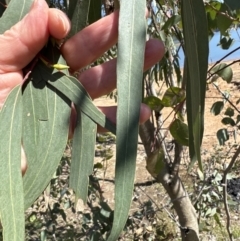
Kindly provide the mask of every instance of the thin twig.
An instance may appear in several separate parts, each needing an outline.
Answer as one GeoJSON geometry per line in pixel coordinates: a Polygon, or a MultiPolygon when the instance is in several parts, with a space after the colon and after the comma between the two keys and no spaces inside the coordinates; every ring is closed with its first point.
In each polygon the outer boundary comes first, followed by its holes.
{"type": "Polygon", "coordinates": [[[223,97],[225,101],[226,100],[240,115],[240,112],[238,108],[229,100],[230,99],[225,96],[225,95],[215,83],[212,83],[214,86],[223,97]]]}
{"type": "Polygon", "coordinates": [[[230,226],[231,224],[229,209],[228,205],[227,196],[227,175],[231,170],[233,166],[234,165],[236,160],[240,153],[240,146],[239,146],[235,153],[226,169],[224,170],[223,177],[223,200],[226,213],[227,217],[227,222],[226,226],[227,230],[230,240],[231,241],[233,241],[233,237],[230,226]]]}
{"type": "MultiPolygon", "coordinates": [[[[212,65],[208,71],[209,72],[218,64],[222,62],[222,61],[233,53],[240,49],[240,46],[236,48],[227,54],[216,62],[214,62],[216,63],[212,65]]],[[[236,60],[232,62],[233,63],[228,64],[222,68],[210,75],[207,79],[207,80],[209,79],[215,74],[231,65],[240,61],[240,60],[236,60]]]]}

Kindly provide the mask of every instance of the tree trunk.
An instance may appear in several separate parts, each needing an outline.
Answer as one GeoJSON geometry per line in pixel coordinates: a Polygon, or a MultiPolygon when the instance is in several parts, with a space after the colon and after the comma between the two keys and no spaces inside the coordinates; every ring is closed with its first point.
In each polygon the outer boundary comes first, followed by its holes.
{"type": "MultiPolygon", "coordinates": [[[[175,147],[175,158],[173,163],[165,162],[159,173],[154,173],[148,170],[153,177],[160,183],[162,184],[169,196],[173,204],[173,206],[178,216],[180,225],[181,235],[183,241],[199,241],[199,234],[197,218],[196,212],[178,174],[180,162],[181,147],[176,144],[175,147]]],[[[161,149],[161,145],[154,136],[154,128],[153,124],[148,120],[146,123],[140,126],[139,133],[144,146],[146,151],[147,157],[151,157],[153,153],[153,142],[155,148],[154,152],[161,149]]],[[[149,158],[146,159],[148,163],[149,158]]],[[[157,161],[157,158],[154,159],[157,161]]]]}

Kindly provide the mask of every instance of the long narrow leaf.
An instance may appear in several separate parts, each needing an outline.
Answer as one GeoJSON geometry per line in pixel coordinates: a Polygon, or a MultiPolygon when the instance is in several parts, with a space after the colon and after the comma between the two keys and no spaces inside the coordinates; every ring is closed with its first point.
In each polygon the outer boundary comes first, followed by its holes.
{"type": "Polygon", "coordinates": [[[88,116],[95,122],[115,134],[116,133],[116,129],[115,125],[111,122],[106,117],[93,103],[93,102],[88,94],[84,88],[79,81],[75,78],[71,76],[67,76],[59,72],[57,72],[53,75],[53,79],[49,79],[48,83],[53,86],[57,89],[62,93],[81,109],[81,111],[85,113],[88,116]]]}
{"type": "Polygon", "coordinates": [[[202,171],[202,166],[200,149],[202,141],[204,128],[204,115],[205,99],[206,83],[206,79],[208,64],[208,35],[207,22],[204,4],[202,0],[186,0],[181,2],[182,6],[183,26],[185,45],[186,55],[186,62],[188,74],[184,74],[188,77],[186,82],[187,84],[187,91],[186,95],[187,105],[187,110],[188,124],[190,129],[189,138],[189,143],[193,143],[192,147],[195,147],[190,150],[191,160],[192,160],[191,167],[195,161],[198,160],[199,167],[202,171]]]}
{"type": "Polygon", "coordinates": [[[74,35],[88,25],[88,16],[90,4],[90,0],[71,0],[69,4],[69,13],[68,15],[71,21],[71,29],[69,34],[68,37],[70,37],[74,35]]]}
{"type": "Polygon", "coordinates": [[[72,157],[70,173],[70,186],[75,192],[76,196],[76,200],[80,197],[86,204],[88,193],[89,175],[92,173],[95,153],[95,149],[96,135],[97,126],[95,122],[94,122],[86,115],[76,106],[78,117],[77,124],[74,133],[72,151],[72,157]]]}
{"type": "Polygon", "coordinates": [[[5,11],[0,19],[0,34],[3,34],[6,30],[10,29],[13,25],[20,21],[27,13],[29,11],[30,7],[33,2],[33,0],[11,0],[5,11]]]}
{"type": "Polygon", "coordinates": [[[100,0],[91,0],[90,5],[88,20],[89,24],[91,24],[96,21],[100,19],[101,18],[102,8],[102,1],[100,0]]]}
{"type": "Polygon", "coordinates": [[[1,128],[0,149],[0,181],[1,185],[0,192],[0,210],[1,220],[3,227],[3,237],[4,241],[24,241],[25,225],[23,193],[23,185],[21,172],[20,168],[21,164],[21,145],[22,123],[22,99],[21,86],[17,86],[12,90],[0,112],[0,124],[1,128]]]}
{"type": "Polygon", "coordinates": [[[24,109],[23,110],[24,125],[23,134],[23,144],[26,152],[28,163],[28,169],[24,177],[25,204],[25,208],[28,208],[42,192],[50,181],[58,165],[66,146],[68,138],[69,125],[69,121],[71,109],[71,102],[64,96],[54,88],[44,87],[39,82],[39,77],[44,84],[49,77],[44,76],[44,72],[39,73],[37,66],[32,73],[32,82],[29,83],[24,91],[23,96],[24,109]],[[39,96],[37,100],[35,96],[39,96]]]}
{"type": "Polygon", "coordinates": [[[145,47],[146,31],[146,22],[144,17],[146,4],[146,0],[122,0],[120,6],[119,29],[118,55],[117,62],[117,78],[118,100],[117,122],[116,157],[115,184],[115,206],[113,226],[108,241],[115,241],[118,237],[125,225],[130,207],[132,198],[133,188],[135,173],[136,160],[138,137],[138,127],[142,94],[142,87],[143,63],[145,47]]]}

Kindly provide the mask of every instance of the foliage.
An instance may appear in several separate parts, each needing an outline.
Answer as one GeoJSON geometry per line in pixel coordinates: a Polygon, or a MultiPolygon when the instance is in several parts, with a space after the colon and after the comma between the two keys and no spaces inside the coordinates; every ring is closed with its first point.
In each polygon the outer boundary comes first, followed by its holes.
{"type": "MultiPolygon", "coordinates": [[[[4,231],[3,235],[5,240],[24,240],[23,223],[23,208],[27,209],[46,187],[56,169],[67,142],[71,103],[75,105],[77,112],[77,124],[73,138],[72,169],[70,176],[70,186],[75,192],[77,198],[81,198],[86,201],[88,182],[88,177],[91,173],[93,165],[93,156],[95,143],[96,125],[99,124],[115,133],[116,128],[93,104],[91,98],[77,79],[69,75],[68,70],[61,67],[66,64],[54,42],[50,41],[35,60],[30,75],[26,77],[24,86],[19,86],[16,92],[12,90],[1,112],[3,121],[10,116],[10,120],[15,120],[15,109],[11,108],[17,97],[22,98],[22,102],[18,100],[17,115],[23,114],[23,122],[19,117],[17,126],[13,123],[7,130],[11,133],[17,128],[23,127],[22,137],[20,129],[16,129],[20,137],[13,140],[7,135],[1,141],[7,146],[14,146],[10,149],[2,147],[16,157],[16,162],[20,160],[21,138],[28,161],[28,170],[22,182],[20,172],[16,177],[14,188],[18,189],[18,194],[13,197],[13,193],[9,192],[14,185],[6,176],[16,175],[7,167],[12,160],[6,158],[7,154],[1,156],[5,175],[0,176],[9,193],[4,192],[5,200],[0,200],[6,204],[1,205],[1,217],[4,231]],[[10,213],[12,205],[20,211],[10,213]],[[9,223],[13,222],[16,229],[10,229],[9,223]],[[21,197],[24,189],[24,201],[21,197]],[[22,89],[23,95],[19,94],[22,89]],[[11,203],[6,200],[13,200],[11,203]]],[[[145,40],[145,22],[144,17],[145,1],[141,0],[137,5],[132,1],[122,1],[119,20],[119,37],[118,46],[121,50],[118,55],[118,61],[117,65],[118,77],[119,106],[117,117],[117,131],[118,141],[117,146],[116,183],[116,214],[113,221],[113,230],[107,240],[116,240],[126,222],[131,200],[135,169],[135,164],[141,96],[141,83],[145,40]],[[130,24],[131,28],[125,31],[125,24],[130,24]],[[138,91],[132,91],[137,86],[138,91]],[[138,60],[133,62],[132,59],[138,60]],[[131,17],[132,12],[134,17],[131,17]]],[[[69,37],[73,35],[87,25],[89,15],[90,22],[97,18],[88,14],[94,15],[96,11],[89,11],[90,7],[95,8],[94,4],[89,1],[80,1],[79,0],[60,3],[63,9],[68,15],[72,23],[72,27],[69,37]]],[[[11,0],[0,21],[2,33],[13,25],[27,13],[32,1],[17,1],[11,0]],[[17,11],[21,7],[24,11],[17,11]]],[[[101,11],[99,3],[97,11],[101,11]]]]}
{"type": "MultiPolygon", "coordinates": [[[[166,151],[166,136],[172,138],[176,151],[178,146],[188,146],[191,162],[188,166],[189,171],[198,160],[200,181],[196,185],[197,192],[201,191],[194,203],[200,218],[207,219],[213,216],[219,226],[220,203],[222,199],[220,183],[222,176],[216,171],[207,176],[202,164],[201,146],[204,128],[205,95],[207,85],[214,85],[222,95],[222,99],[213,104],[211,111],[214,115],[223,114],[222,122],[227,128],[220,129],[216,134],[220,144],[224,144],[229,138],[229,126],[235,132],[239,129],[240,115],[229,94],[218,89],[216,81],[220,78],[230,84],[234,76],[229,63],[221,63],[224,57],[208,69],[208,41],[216,30],[220,31],[219,47],[229,49],[233,42],[230,33],[230,27],[239,25],[240,7],[236,1],[227,0],[223,3],[219,1],[188,0],[184,1],[148,1],[151,15],[148,21],[147,33],[151,37],[157,37],[165,43],[166,51],[164,58],[152,68],[142,76],[145,38],[145,26],[144,15],[145,1],[128,1],[122,0],[120,8],[119,29],[119,42],[92,65],[97,65],[117,56],[117,94],[112,94],[118,101],[117,128],[95,107],[89,95],[77,79],[69,75],[68,69],[59,69],[59,65],[66,65],[56,45],[51,40],[40,53],[40,58],[35,59],[35,64],[24,86],[18,86],[11,92],[0,114],[0,121],[6,130],[1,140],[1,171],[0,180],[6,188],[1,190],[0,209],[4,240],[24,240],[24,210],[31,206],[35,199],[44,191],[45,208],[43,212],[46,220],[51,219],[51,222],[41,223],[38,215],[33,212],[25,223],[42,227],[41,240],[45,240],[48,233],[54,234],[59,215],[66,223],[68,207],[74,213],[79,197],[92,208],[90,213],[78,212],[83,233],[96,231],[90,240],[117,240],[125,224],[125,234],[134,227],[132,239],[146,238],[156,238],[152,228],[163,238],[169,238],[162,227],[153,226],[153,218],[156,213],[151,202],[146,202],[144,208],[153,215],[148,216],[151,225],[142,228],[141,221],[145,218],[143,209],[127,218],[132,198],[138,138],[138,130],[139,108],[144,87],[146,87],[146,95],[143,101],[150,106],[156,118],[151,120],[155,125],[156,135],[160,135],[161,148],[154,152],[148,160],[156,160],[153,164],[147,162],[147,169],[156,177],[170,162],[173,167],[176,161],[166,151]],[[103,163],[93,163],[97,124],[105,127],[117,136],[117,144],[115,183],[115,208],[114,212],[102,198],[98,183],[92,173],[103,167],[103,163]],[[68,158],[62,160],[60,166],[71,165],[71,170],[66,182],[62,183],[58,178],[60,170],[59,161],[64,152],[68,139],[68,126],[72,102],[77,110],[77,123],[73,139],[71,164],[68,158]],[[10,163],[15,167],[19,166],[21,143],[21,139],[29,161],[27,172],[22,182],[21,174],[16,170],[11,170],[10,163]],[[153,84],[161,85],[162,80],[168,88],[158,95],[153,89],[153,84]],[[185,60],[182,74],[178,53],[180,48],[184,50],[185,60]],[[56,195],[57,201],[51,206],[47,204],[50,186],[52,195],[56,195]],[[162,114],[167,108],[172,113],[163,120],[162,114]],[[164,122],[172,116],[163,135],[162,131],[164,122]],[[73,193],[64,187],[69,185],[73,189],[76,199],[72,199],[73,193]],[[19,192],[13,197],[12,186],[19,192]],[[17,102],[16,108],[6,108],[10,106],[14,106],[17,102]],[[13,177],[14,185],[8,178],[13,177]],[[231,105],[224,109],[226,103],[231,105]],[[48,59],[47,63],[40,59],[48,59]],[[55,177],[51,178],[56,170],[55,177]],[[14,132],[15,138],[11,138],[14,132]],[[12,205],[16,210],[11,209],[12,205]],[[13,223],[13,227],[8,224],[13,223]]],[[[59,8],[67,13],[73,25],[69,37],[101,17],[102,7],[100,1],[47,1],[50,6],[59,8]]],[[[6,10],[0,5],[1,14],[0,27],[2,33],[13,25],[27,13],[33,0],[19,1],[11,0],[6,10]],[[23,11],[15,11],[21,7],[23,11]]],[[[104,152],[104,162],[112,156],[110,151],[100,146],[99,150],[104,152]]],[[[83,236],[66,230],[66,238],[72,238],[78,235],[79,241],[83,236]]],[[[105,144],[108,136],[97,136],[97,140],[102,139],[105,144]]]]}

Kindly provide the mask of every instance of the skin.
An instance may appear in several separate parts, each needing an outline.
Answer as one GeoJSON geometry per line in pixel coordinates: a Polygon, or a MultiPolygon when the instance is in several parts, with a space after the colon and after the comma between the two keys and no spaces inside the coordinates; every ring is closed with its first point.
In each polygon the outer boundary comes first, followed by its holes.
{"type": "MultiPolygon", "coordinates": [[[[56,9],[49,9],[44,0],[35,0],[28,14],[19,22],[9,30],[0,36],[0,108],[2,107],[10,91],[17,85],[22,83],[24,78],[22,69],[29,64],[44,46],[50,35],[56,39],[60,40],[66,37],[70,29],[70,22],[63,12],[56,9]]],[[[90,64],[116,43],[118,35],[118,11],[108,16],[87,27],[68,40],[61,46],[61,51],[72,71],[78,70],[90,64]]],[[[84,86],[93,99],[97,98],[110,92],[116,87],[116,60],[112,60],[99,66],[84,71],[78,78],[84,86]]],[[[164,54],[164,47],[162,43],[157,40],[152,39],[146,43],[144,71],[149,68],[161,59],[164,54]]],[[[99,107],[107,116],[111,121],[116,122],[116,106],[111,107],[99,107]]],[[[146,105],[142,104],[141,108],[140,123],[146,122],[150,115],[150,110],[146,105]]],[[[25,155],[22,148],[22,161],[21,168],[23,175],[28,167],[27,166],[25,155]]],[[[75,118],[75,113],[73,110],[72,117],[73,123],[75,118]]],[[[70,138],[73,133],[73,128],[70,128],[70,138]]]]}

